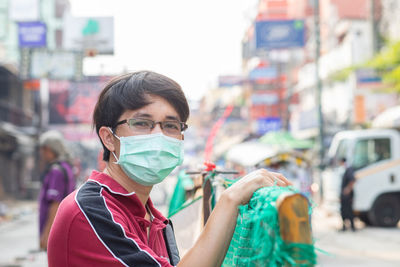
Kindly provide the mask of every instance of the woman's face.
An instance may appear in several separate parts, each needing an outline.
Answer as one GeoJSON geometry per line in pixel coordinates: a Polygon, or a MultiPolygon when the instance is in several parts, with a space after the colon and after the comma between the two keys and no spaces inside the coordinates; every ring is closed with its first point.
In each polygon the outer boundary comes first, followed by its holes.
{"type": "Polygon", "coordinates": [[[49,163],[55,160],[56,158],[56,156],[54,152],[49,148],[45,146],[41,146],[43,147],[40,147],[40,154],[43,160],[47,163],[49,163]]]}
{"type": "MultiPolygon", "coordinates": [[[[124,112],[117,121],[127,120],[132,118],[143,119],[151,120],[156,122],[169,121],[180,121],[179,115],[172,105],[171,105],[164,99],[160,97],[156,96],[149,96],[150,104],[140,109],[136,110],[129,110],[124,112]]],[[[118,136],[129,136],[141,134],[135,132],[129,127],[127,123],[125,123],[118,126],[115,130],[115,134],[118,136]]],[[[162,130],[159,123],[154,126],[156,127],[148,134],[160,133],[162,130]]],[[[183,139],[183,135],[181,134],[173,137],[181,140],[183,139]]]]}

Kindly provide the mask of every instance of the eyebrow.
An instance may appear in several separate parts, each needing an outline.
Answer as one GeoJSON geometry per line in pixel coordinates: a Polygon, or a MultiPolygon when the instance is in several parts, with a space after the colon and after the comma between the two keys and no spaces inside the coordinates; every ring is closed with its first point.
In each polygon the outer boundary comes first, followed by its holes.
{"type": "MultiPolygon", "coordinates": [[[[151,119],[153,118],[152,115],[151,115],[147,113],[143,113],[139,112],[137,113],[132,117],[137,118],[146,118],[151,119]]],[[[178,117],[169,115],[164,118],[167,120],[173,120],[180,121],[178,117]]]]}

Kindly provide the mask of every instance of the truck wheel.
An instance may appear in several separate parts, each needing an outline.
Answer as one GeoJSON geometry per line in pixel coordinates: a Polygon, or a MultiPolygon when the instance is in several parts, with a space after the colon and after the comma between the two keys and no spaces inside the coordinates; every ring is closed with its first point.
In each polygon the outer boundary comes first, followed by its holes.
{"type": "Polygon", "coordinates": [[[400,199],[394,195],[381,195],[375,202],[368,216],[372,224],[377,226],[386,227],[396,227],[400,219],[400,199]]]}
{"type": "Polygon", "coordinates": [[[365,225],[370,226],[372,225],[367,212],[363,212],[361,213],[360,213],[358,217],[359,217],[359,218],[365,225]]]}

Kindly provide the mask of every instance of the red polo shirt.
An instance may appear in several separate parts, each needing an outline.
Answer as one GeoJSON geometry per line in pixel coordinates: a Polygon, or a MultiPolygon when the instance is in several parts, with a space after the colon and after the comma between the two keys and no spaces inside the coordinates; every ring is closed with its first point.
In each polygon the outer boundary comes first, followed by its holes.
{"type": "Polygon", "coordinates": [[[152,222],[145,219],[146,210],[135,193],[129,193],[113,179],[106,174],[94,171],[88,181],[77,190],[64,199],[60,206],[50,233],[48,245],[48,267],[81,266],[94,266],[98,267],[105,266],[170,266],[168,255],[162,231],[168,221],[159,211],[155,209],[150,199],[146,203],[154,217],[152,222]],[[147,227],[150,227],[149,238],[147,234],[147,227]]]}

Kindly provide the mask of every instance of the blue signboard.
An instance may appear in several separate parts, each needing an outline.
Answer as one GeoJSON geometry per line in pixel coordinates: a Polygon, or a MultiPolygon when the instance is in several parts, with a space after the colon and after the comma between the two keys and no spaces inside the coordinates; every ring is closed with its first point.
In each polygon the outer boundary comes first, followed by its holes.
{"type": "Polygon", "coordinates": [[[375,69],[371,69],[363,68],[365,69],[360,69],[356,70],[356,73],[357,83],[360,84],[379,83],[382,82],[382,78],[379,75],[375,69]]]}
{"type": "Polygon", "coordinates": [[[271,131],[277,131],[281,130],[282,126],[281,119],[277,117],[264,117],[266,118],[261,118],[257,119],[257,133],[261,135],[271,131]]]}
{"type": "Polygon", "coordinates": [[[218,77],[218,81],[219,87],[229,87],[238,86],[243,84],[244,78],[243,76],[235,75],[227,75],[225,76],[220,76],[218,77]]]}
{"type": "Polygon", "coordinates": [[[256,32],[256,49],[283,49],[288,48],[303,47],[305,43],[305,29],[303,20],[270,20],[266,21],[260,21],[256,22],[255,30],[256,32]]]}
{"type": "Polygon", "coordinates": [[[277,71],[278,70],[274,67],[259,67],[250,71],[249,75],[249,79],[253,81],[259,79],[276,79],[278,74],[277,71]]]}
{"type": "Polygon", "coordinates": [[[18,25],[18,32],[19,46],[22,47],[46,47],[46,33],[47,31],[46,24],[42,22],[36,21],[34,22],[19,22],[18,25]]]}

